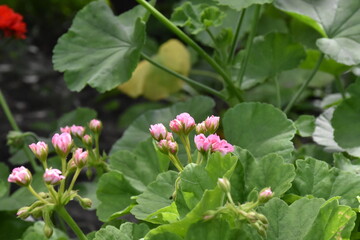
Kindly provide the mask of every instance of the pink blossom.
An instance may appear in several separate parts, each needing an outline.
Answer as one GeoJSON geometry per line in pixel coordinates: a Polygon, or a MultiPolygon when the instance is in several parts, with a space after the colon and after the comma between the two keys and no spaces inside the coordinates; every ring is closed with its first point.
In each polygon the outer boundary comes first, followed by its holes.
{"type": "Polygon", "coordinates": [[[92,145],[92,139],[90,135],[87,134],[83,136],[82,141],[84,144],[85,145],[88,147],[91,147],[92,145]]]}
{"type": "Polygon", "coordinates": [[[91,120],[89,124],[89,128],[95,133],[100,133],[100,132],[102,129],[102,122],[100,120],[94,119],[92,120],[91,120]]]}
{"type": "Polygon", "coordinates": [[[178,144],[176,142],[169,140],[163,139],[158,142],[157,145],[159,149],[162,153],[166,154],[170,153],[174,155],[177,153],[178,149],[178,144]]]}
{"type": "Polygon", "coordinates": [[[44,161],[46,160],[48,153],[48,146],[45,142],[39,141],[39,142],[35,144],[35,143],[30,144],[29,147],[34,154],[39,160],[44,161]]]}
{"type": "Polygon", "coordinates": [[[212,151],[215,152],[219,152],[223,154],[224,155],[226,154],[234,151],[234,147],[225,140],[222,140],[213,144],[212,145],[212,151]]]}
{"type": "Polygon", "coordinates": [[[163,124],[159,123],[160,124],[151,125],[149,129],[150,132],[152,136],[155,140],[159,141],[166,138],[167,136],[167,130],[165,126],[163,124]]]}
{"type": "Polygon", "coordinates": [[[26,168],[22,166],[20,167],[14,168],[8,178],[8,182],[12,182],[17,184],[21,186],[27,186],[31,183],[32,177],[31,172],[26,168]]]}
{"type": "Polygon", "coordinates": [[[199,134],[203,133],[203,134],[207,132],[206,126],[205,125],[205,121],[202,122],[198,124],[197,123],[195,130],[196,128],[196,133],[199,134]]]}
{"type": "Polygon", "coordinates": [[[75,150],[74,157],[74,162],[75,166],[79,167],[80,168],[84,167],[86,165],[88,158],[88,152],[86,151],[84,151],[84,153],[82,148],[79,148],[75,150]]]}
{"type": "Polygon", "coordinates": [[[45,174],[44,172],[43,178],[46,184],[49,184],[54,185],[58,183],[62,180],[65,179],[65,176],[60,175],[63,173],[60,170],[56,169],[49,168],[51,169],[46,169],[45,174]]]}
{"type": "Polygon", "coordinates": [[[179,120],[175,119],[173,120],[171,120],[169,125],[171,130],[176,133],[180,133],[182,130],[182,124],[179,120]]]}
{"type": "Polygon", "coordinates": [[[71,129],[71,133],[76,136],[78,137],[82,137],[83,136],[85,132],[85,128],[83,126],[79,126],[73,125],[69,128],[71,129]]]}
{"type": "Polygon", "coordinates": [[[198,150],[202,152],[207,152],[211,147],[211,143],[207,137],[203,134],[199,134],[194,137],[194,141],[198,150]]]}
{"type": "Polygon", "coordinates": [[[218,129],[220,122],[220,117],[215,116],[211,115],[213,116],[207,117],[207,118],[204,122],[206,128],[208,132],[213,133],[218,129]]]}
{"type": "Polygon", "coordinates": [[[61,133],[69,133],[70,135],[71,131],[71,128],[68,126],[64,126],[66,127],[61,128],[63,127],[60,128],[61,133]]]}
{"type": "Polygon", "coordinates": [[[258,202],[264,203],[271,199],[274,195],[274,194],[269,186],[268,188],[262,189],[259,194],[258,200],[260,201],[258,202]]]}
{"type": "Polygon", "coordinates": [[[52,143],[56,150],[58,154],[64,157],[68,154],[71,149],[72,143],[72,138],[70,134],[68,133],[62,133],[60,136],[57,132],[52,138],[52,143]]]}
{"type": "Polygon", "coordinates": [[[189,114],[185,112],[186,113],[182,113],[176,116],[176,119],[172,120],[170,123],[170,127],[173,132],[180,134],[184,134],[186,135],[195,128],[195,121],[189,114]]]}

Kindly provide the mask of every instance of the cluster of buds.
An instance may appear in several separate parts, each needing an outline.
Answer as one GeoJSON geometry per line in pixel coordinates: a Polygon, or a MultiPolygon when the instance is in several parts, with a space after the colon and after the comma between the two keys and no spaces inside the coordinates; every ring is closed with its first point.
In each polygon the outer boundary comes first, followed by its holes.
{"type": "MultiPolygon", "coordinates": [[[[44,233],[51,237],[52,229],[52,224],[50,216],[53,210],[57,207],[63,207],[71,200],[75,198],[79,201],[82,206],[87,207],[91,207],[91,200],[89,199],[80,197],[77,192],[72,190],[77,179],[82,169],[88,165],[90,155],[95,156],[92,147],[92,137],[85,133],[85,127],[73,125],[74,126],[61,128],[61,134],[57,133],[53,135],[51,141],[56,153],[60,156],[62,168],[61,170],[47,166],[47,160],[49,153],[49,147],[45,142],[41,141],[29,145],[30,149],[38,160],[42,163],[44,169],[43,180],[49,192],[36,192],[31,185],[32,177],[31,171],[23,166],[14,168],[8,178],[8,182],[15,183],[22,187],[26,187],[38,200],[30,206],[20,208],[17,214],[19,218],[26,218],[31,215],[35,217],[43,216],[45,223],[44,233]],[[87,148],[84,152],[83,148],[75,146],[73,137],[79,137],[87,148]],[[70,183],[67,187],[65,180],[69,180],[70,183]],[[75,168],[75,174],[71,175],[75,168]],[[70,159],[69,154],[72,153],[70,159]]],[[[99,120],[94,119],[89,124],[89,128],[97,140],[103,125],[99,120]]]]}
{"type": "Polygon", "coordinates": [[[258,233],[264,237],[266,237],[266,232],[269,224],[267,218],[263,214],[256,212],[256,208],[260,205],[265,203],[272,198],[274,194],[270,188],[262,189],[258,195],[258,199],[254,202],[247,202],[243,204],[235,204],[231,196],[230,189],[231,191],[230,181],[225,178],[219,178],[217,184],[220,189],[226,194],[228,201],[222,206],[215,210],[210,210],[206,212],[203,218],[206,221],[225,215],[231,218],[235,221],[242,221],[246,222],[256,229],[258,233]]]}
{"type": "Polygon", "coordinates": [[[219,126],[220,122],[220,117],[214,116],[213,115],[208,117],[204,121],[196,125],[196,133],[199,134],[205,134],[207,133],[212,134],[216,132],[219,126]]]}
{"type": "Polygon", "coordinates": [[[224,155],[226,154],[234,151],[234,147],[225,140],[221,140],[219,136],[215,134],[212,134],[207,137],[203,134],[199,134],[194,137],[194,141],[198,150],[199,151],[203,153],[210,151],[213,152],[219,152],[223,154],[224,155]]]}

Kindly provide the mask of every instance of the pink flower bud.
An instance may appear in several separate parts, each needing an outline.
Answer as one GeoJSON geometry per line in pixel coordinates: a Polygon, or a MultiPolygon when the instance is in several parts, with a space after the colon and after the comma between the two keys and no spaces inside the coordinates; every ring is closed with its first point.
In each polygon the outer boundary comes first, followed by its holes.
{"type": "Polygon", "coordinates": [[[66,157],[69,152],[70,152],[71,148],[73,142],[70,134],[68,133],[62,133],[60,136],[57,132],[52,138],[52,143],[55,148],[56,151],[60,156],[65,157],[66,157]]]}
{"type": "Polygon", "coordinates": [[[64,126],[66,127],[61,128],[63,127],[60,128],[61,133],[69,133],[70,135],[71,131],[71,128],[68,126],[64,126]]]}
{"type": "Polygon", "coordinates": [[[157,145],[160,151],[165,154],[169,154],[170,153],[174,155],[176,154],[178,150],[178,146],[177,143],[170,140],[163,139],[158,142],[157,145]]]}
{"type": "Polygon", "coordinates": [[[220,121],[220,117],[215,116],[211,115],[213,116],[207,117],[207,119],[203,122],[205,122],[205,126],[207,131],[211,133],[217,132],[215,131],[218,129],[220,121]]]}
{"type": "Polygon", "coordinates": [[[166,128],[163,124],[159,123],[160,124],[151,125],[149,129],[150,132],[153,138],[157,141],[159,141],[163,139],[166,139],[168,133],[166,128]]]}
{"type": "Polygon", "coordinates": [[[22,166],[20,167],[14,168],[8,178],[8,182],[12,182],[17,184],[21,186],[26,186],[30,185],[32,179],[32,175],[30,171],[26,168],[22,166]]]}
{"type": "Polygon", "coordinates": [[[205,125],[205,121],[204,121],[201,123],[197,124],[195,130],[196,128],[196,133],[199,134],[205,134],[207,131],[207,129],[205,125]]]}
{"type": "Polygon", "coordinates": [[[85,166],[87,162],[88,158],[88,152],[86,151],[84,151],[84,153],[82,148],[79,148],[75,150],[74,157],[74,163],[76,167],[81,168],[85,166]]]}
{"type": "Polygon", "coordinates": [[[271,199],[274,195],[274,194],[271,189],[270,187],[268,188],[266,188],[260,191],[259,196],[258,198],[259,202],[264,203],[271,199]]]}
{"type": "Polygon", "coordinates": [[[72,125],[70,129],[71,129],[71,132],[73,135],[81,138],[84,134],[85,132],[85,128],[82,126],[80,126],[72,125]]]}
{"type": "Polygon", "coordinates": [[[226,154],[234,151],[234,147],[225,140],[222,140],[213,144],[212,145],[212,151],[215,152],[219,152],[224,155],[226,154]]]}
{"type": "Polygon", "coordinates": [[[89,124],[89,128],[95,133],[97,133],[97,134],[101,132],[102,128],[102,122],[100,120],[94,119],[92,120],[91,120],[89,124]]]}
{"type": "Polygon", "coordinates": [[[199,134],[194,137],[194,141],[197,148],[200,152],[207,152],[211,147],[211,143],[207,137],[203,134],[199,134]]]}
{"type": "Polygon", "coordinates": [[[89,148],[91,148],[93,143],[92,144],[92,139],[90,135],[87,134],[83,136],[82,141],[85,146],[89,148]]]}
{"type": "Polygon", "coordinates": [[[30,144],[29,147],[34,154],[39,160],[43,162],[46,161],[48,153],[48,146],[45,142],[39,141],[39,142],[35,144],[35,143],[30,144]]]}
{"type": "Polygon", "coordinates": [[[176,119],[175,119],[170,122],[170,127],[172,131],[179,134],[183,134],[188,135],[195,127],[195,120],[187,113],[182,113],[178,115],[177,114],[176,119]]]}
{"type": "Polygon", "coordinates": [[[61,175],[62,173],[60,170],[56,169],[49,168],[51,169],[46,169],[45,174],[44,172],[43,178],[46,184],[54,185],[58,183],[62,180],[66,177],[61,175]]]}

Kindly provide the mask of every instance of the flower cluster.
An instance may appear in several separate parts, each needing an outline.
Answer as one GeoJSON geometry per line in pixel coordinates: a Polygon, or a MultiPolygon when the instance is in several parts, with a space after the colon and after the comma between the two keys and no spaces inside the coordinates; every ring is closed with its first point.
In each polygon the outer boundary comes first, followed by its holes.
{"type": "MultiPolygon", "coordinates": [[[[188,158],[188,162],[192,163],[191,149],[189,139],[189,133],[195,129],[197,134],[194,139],[195,144],[198,151],[203,154],[210,152],[219,152],[224,155],[234,151],[234,147],[225,140],[220,139],[218,135],[214,134],[219,127],[220,117],[214,116],[209,116],[203,122],[196,124],[195,120],[190,114],[185,112],[176,116],[176,118],[170,121],[169,126],[172,132],[178,135],[185,148],[188,158]],[[206,133],[211,133],[207,138],[205,135],[206,133]]],[[[156,141],[158,149],[162,152],[169,155],[170,159],[177,159],[172,162],[176,165],[174,166],[181,164],[176,155],[178,151],[178,144],[174,139],[172,133],[168,131],[166,127],[163,124],[159,123],[150,126],[149,130],[151,135],[156,141]]]]}
{"type": "MultiPolygon", "coordinates": [[[[41,141],[29,145],[30,149],[38,160],[42,163],[44,169],[43,180],[48,189],[48,193],[41,192],[40,194],[31,187],[32,177],[31,171],[23,166],[14,168],[8,178],[8,181],[27,188],[38,200],[31,205],[19,209],[17,215],[21,218],[25,218],[31,215],[36,216],[46,216],[50,214],[56,206],[60,207],[64,206],[71,200],[75,198],[79,201],[82,206],[87,207],[91,207],[91,200],[79,196],[76,191],[72,190],[81,170],[89,164],[90,157],[94,161],[101,161],[98,146],[98,138],[103,124],[98,120],[94,119],[89,124],[90,134],[95,137],[96,150],[93,149],[92,138],[89,134],[84,135],[86,131],[85,127],[73,125],[70,127],[66,126],[60,129],[61,133],[55,133],[52,138],[51,141],[56,153],[60,156],[61,162],[61,170],[47,166],[47,161],[49,153],[49,147],[45,142],[41,141]],[[86,150],[75,145],[74,137],[79,138],[85,146],[86,150]],[[69,180],[70,184],[67,186],[65,181],[69,180]],[[60,185],[57,189],[54,187],[60,185]],[[75,173],[72,174],[75,169],[75,173]]],[[[48,235],[51,236],[52,232],[52,224],[50,218],[44,219],[48,235]]]]}
{"type": "Polygon", "coordinates": [[[23,16],[13,11],[12,9],[5,5],[0,5],[0,28],[3,32],[5,37],[13,37],[23,39],[27,38],[26,37],[25,32],[26,34],[26,25],[23,21],[23,16]]]}

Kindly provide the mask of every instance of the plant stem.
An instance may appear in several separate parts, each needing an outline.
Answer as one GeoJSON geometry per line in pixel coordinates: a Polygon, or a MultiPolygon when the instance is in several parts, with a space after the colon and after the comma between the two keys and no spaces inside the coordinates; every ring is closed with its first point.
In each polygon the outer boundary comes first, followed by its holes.
{"type": "Polygon", "coordinates": [[[174,165],[178,170],[180,172],[184,169],[181,163],[177,157],[171,154],[168,155],[170,159],[174,165]]]}
{"type": "Polygon", "coordinates": [[[282,103],[281,98],[281,94],[280,87],[278,79],[278,76],[277,73],[274,77],[275,88],[276,88],[277,104],[278,108],[281,109],[282,103]]]}
{"type": "Polygon", "coordinates": [[[69,185],[68,192],[70,193],[73,188],[74,185],[81,171],[81,170],[80,168],[76,168],[76,170],[71,182],[70,187],[69,185]]]}
{"type": "MultiPolygon", "coordinates": [[[[21,131],[17,124],[3,95],[1,89],[0,91],[0,104],[3,110],[8,121],[13,129],[14,130],[20,132],[22,132],[21,131]]],[[[30,163],[33,169],[37,172],[38,172],[42,169],[36,163],[35,159],[33,158],[31,153],[27,146],[24,145],[22,148],[30,163]]],[[[26,136],[28,134],[27,132],[26,136]]]]}
{"type": "Polygon", "coordinates": [[[197,82],[191,79],[172,70],[166,67],[155,61],[148,56],[146,54],[142,53],[141,56],[155,66],[170,74],[171,74],[181,79],[190,85],[201,89],[207,92],[216,96],[225,101],[225,97],[218,91],[211,88],[207,86],[197,82]]]}
{"type": "Polygon", "coordinates": [[[255,6],[255,10],[252,23],[251,28],[250,34],[247,40],[245,52],[242,62],[238,79],[239,87],[241,88],[247,65],[251,50],[253,42],[253,40],[255,36],[259,19],[261,7],[262,6],[258,4],[255,6]]]}
{"type": "Polygon", "coordinates": [[[235,54],[236,48],[237,45],[240,32],[240,29],[245,15],[246,9],[242,10],[242,11],[238,21],[235,34],[233,40],[230,50],[230,52],[227,63],[230,64],[233,60],[235,54]]]}
{"type": "Polygon", "coordinates": [[[27,188],[32,194],[42,202],[45,204],[48,204],[48,202],[44,199],[33,189],[31,185],[28,185],[27,188]]]}
{"type": "Polygon", "coordinates": [[[69,214],[65,208],[64,206],[59,206],[56,210],[61,218],[63,218],[68,225],[74,232],[80,240],[87,240],[87,238],[85,235],[73,219],[69,214]]]}
{"type": "Polygon", "coordinates": [[[190,145],[189,136],[187,135],[180,135],[180,138],[185,148],[188,160],[188,163],[192,163],[191,149],[190,145]]]}
{"type": "Polygon", "coordinates": [[[239,101],[242,101],[242,97],[239,92],[236,91],[235,86],[231,79],[228,75],[216,61],[209,55],[194,41],[174,24],[167,18],[162,14],[155,8],[150,4],[144,0],[135,0],[149,11],[161,22],[173,32],[182,40],[192,47],[193,49],[199,53],[199,55],[203,57],[214,69],[217,72],[222,76],[225,82],[229,85],[230,89],[235,96],[236,96],[239,101]]]}
{"type": "Polygon", "coordinates": [[[305,89],[311,81],[315,75],[319,68],[324,57],[324,54],[322,54],[320,55],[315,67],[312,72],[308,79],[303,83],[294,96],[288,104],[284,111],[286,113],[288,113],[290,111],[294,104],[298,99],[301,95],[305,89]]]}
{"type": "Polygon", "coordinates": [[[222,81],[221,77],[217,74],[213,72],[205,70],[197,69],[191,69],[190,71],[190,75],[195,75],[209,77],[215,79],[219,81],[222,81]]]}
{"type": "Polygon", "coordinates": [[[336,76],[335,80],[336,80],[335,82],[339,91],[340,91],[343,101],[344,100],[346,99],[346,95],[344,87],[342,82],[340,76],[336,76]]]}

